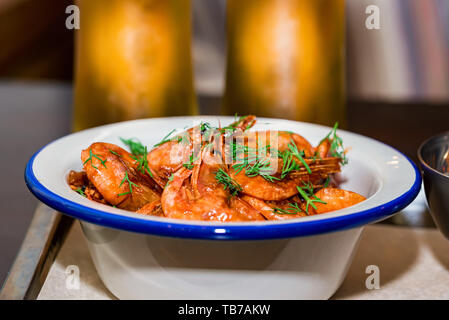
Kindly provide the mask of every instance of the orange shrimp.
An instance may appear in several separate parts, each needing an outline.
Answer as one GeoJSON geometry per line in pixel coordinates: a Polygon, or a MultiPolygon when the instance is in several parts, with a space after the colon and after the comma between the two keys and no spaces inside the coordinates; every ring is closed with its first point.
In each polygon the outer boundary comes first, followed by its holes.
{"type": "Polygon", "coordinates": [[[147,215],[163,217],[164,215],[161,204],[160,200],[156,200],[154,201],[149,203],[145,205],[135,212],[143,215],[147,215]]]}
{"type": "Polygon", "coordinates": [[[301,211],[297,213],[292,211],[292,213],[283,213],[276,212],[275,208],[279,208],[284,209],[289,212],[290,212],[289,207],[287,201],[273,202],[264,201],[250,196],[244,195],[241,199],[245,201],[250,205],[266,218],[268,220],[285,220],[303,217],[307,214],[301,211]]]}
{"type": "Polygon", "coordinates": [[[314,154],[314,149],[308,140],[298,134],[290,132],[280,131],[278,135],[278,150],[280,151],[284,151],[288,149],[289,144],[293,141],[298,149],[300,151],[304,151],[305,157],[310,157],[314,154]]]}
{"type": "Polygon", "coordinates": [[[331,143],[329,139],[323,139],[320,143],[315,149],[314,147],[314,154],[318,156],[319,158],[324,159],[328,157],[328,155],[331,145],[331,143]]]}
{"type": "Polygon", "coordinates": [[[87,177],[108,203],[122,209],[133,211],[138,210],[146,204],[160,199],[160,189],[146,171],[139,167],[138,161],[129,153],[125,150],[115,145],[106,143],[94,143],[87,149],[82,151],[81,158],[87,177]]]}
{"type": "Polygon", "coordinates": [[[230,175],[242,188],[242,193],[264,200],[271,201],[278,201],[287,199],[298,193],[297,188],[298,185],[303,185],[303,183],[310,183],[313,185],[319,185],[322,180],[322,176],[318,174],[305,175],[297,177],[287,177],[281,180],[277,180],[269,181],[260,175],[252,177],[247,177],[244,171],[237,173],[231,167],[230,171],[230,175]]]}
{"type": "MultiPolygon", "coordinates": [[[[212,129],[206,137],[203,137],[204,132],[201,132],[201,126],[197,126],[179,134],[170,140],[157,147],[148,153],[147,157],[150,169],[153,174],[156,181],[163,189],[170,176],[181,168],[183,164],[188,163],[193,152],[195,152],[194,147],[196,149],[208,142],[212,142],[217,133],[222,136],[224,134],[218,129],[212,129]]],[[[242,132],[248,129],[254,125],[256,121],[256,116],[246,116],[231,124],[227,128],[233,131],[242,132]]],[[[217,139],[215,142],[221,141],[221,139],[217,139]]],[[[226,131],[224,127],[222,131],[226,131]]]]}
{"type": "Polygon", "coordinates": [[[265,201],[249,196],[243,196],[242,199],[248,203],[261,213],[267,220],[284,220],[325,213],[350,207],[367,199],[359,194],[353,192],[335,188],[324,188],[315,193],[316,198],[320,200],[313,203],[313,206],[307,206],[306,202],[302,200],[297,196],[291,198],[283,201],[265,201]]]}
{"type": "Polygon", "coordinates": [[[253,208],[244,201],[234,197],[229,198],[229,195],[218,182],[215,177],[216,172],[221,168],[220,164],[215,163],[211,160],[204,159],[212,156],[209,151],[203,150],[200,163],[196,165],[192,170],[184,167],[176,172],[164,190],[162,196],[162,206],[165,216],[171,218],[193,220],[216,221],[222,222],[237,221],[245,221],[264,220],[257,210],[253,208]]]}
{"type": "Polygon", "coordinates": [[[245,145],[247,154],[242,155],[249,158],[259,157],[266,161],[267,167],[274,169],[270,172],[265,172],[265,177],[262,175],[248,175],[246,169],[240,170],[235,165],[240,159],[233,163],[230,168],[230,175],[235,181],[241,185],[243,193],[263,200],[278,201],[287,199],[298,193],[296,186],[306,183],[311,183],[316,187],[331,173],[339,172],[340,168],[338,163],[338,159],[333,160],[329,159],[310,159],[316,150],[319,154],[327,154],[328,150],[328,143],[323,143],[315,149],[306,139],[297,134],[288,132],[263,131],[261,132],[252,132],[244,135],[239,143],[245,145]],[[305,171],[306,167],[295,157],[291,159],[304,168],[304,174],[295,173],[279,179],[283,166],[282,160],[278,159],[277,152],[283,152],[289,148],[293,142],[299,152],[303,151],[304,161],[308,164],[310,172],[305,171]],[[266,152],[266,156],[264,155],[260,156],[259,152],[266,152]],[[275,177],[272,179],[266,179],[267,176],[275,177]],[[254,150],[251,155],[249,150],[254,150]],[[273,155],[269,154],[273,151],[273,155]]]}
{"type": "Polygon", "coordinates": [[[346,208],[355,205],[367,199],[365,197],[354,192],[349,191],[335,188],[324,188],[315,193],[316,197],[325,202],[326,203],[315,203],[316,209],[309,207],[309,214],[320,214],[338,210],[346,208]]]}

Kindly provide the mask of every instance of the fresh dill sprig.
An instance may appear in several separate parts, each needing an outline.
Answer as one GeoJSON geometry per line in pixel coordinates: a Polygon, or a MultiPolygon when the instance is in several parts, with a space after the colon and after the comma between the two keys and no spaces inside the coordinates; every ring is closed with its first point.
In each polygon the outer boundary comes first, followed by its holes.
{"type": "Polygon", "coordinates": [[[200,130],[202,134],[206,131],[212,129],[212,125],[211,127],[210,123],[206,122],[201,122],[200,125],[200,130]]]}
{"type": "Polygon", "coordinates": [[[281,179],[271,175],[272,171],[271,162],[267,159],[261,159],[263,160],[258,160],[252,163],[247,164],[245,168],[245,174],[249,177],[261,176],[262,177],[266,180],[271,182],[278,181],[281,179]]]}
{"type": "Polygon", "coordinates": [[[300,169],[300,168],[299,164],[294,161],[292,153],[287,150],[283,152],[279,152],[279,156],[282,160],[283,164],[281,174],[281,179],[284,179],[290,172],[295,171],[300,169]]]}
{"type": "Polygon", "coordinates": [[[306,202],[306,211],[305,209],[306,214],[308,214],[309,206],[310,206],[316,210],[317,210],[315,203],[318,203],[327,204],[326,202],[320,199],[314,194],[313,185],[309,182],[308,184],[304,183],[304,187],[297,186],[297,189],[299,193],[306,202]]]}
{"type": "Polygon", "coordinates": [[[309,182],[307,183],[303,182],[304,187],[297,186],[297,190],[302,197],[306,203],[306,207],[305,212],[296,202],[292,203],[289,203],[289,207],[287,209],[275,208],[273,210],[274,213],[283,214],[298,214],[303,211],[307,215],[309,215],[309,206],[317,210],[316,203],[328,204],[320,199],[314,194],[314,190],[313,185],[309,182]]]}
{"type": "Polygon", "coordinates": [[[107,159],[104,160],[100,157],[92,152],[92,149],[90,149],[89,152],[89,158],[82,164],[84,165],[90,161],[92,167],[98,170],[98,166],[97,168],[94,164],[93,166],[93,159],[95,158],[100,161],[101,165],[102,165],[106,168],[107,168],[105,162],[106,164],[107,159]]]}
{"type": "Polygon", "coordinates": [[[229,192],[232,196],[236,196],[238,193],[242,191],[242,187],[233,179],[230,177],[228,173],[221,168],[215,173],[215,178],[219,183],[223,184],[224,190],[228,190],[229,192]]]}
{"type": "Polygon", "coordinates": [[[238,122],[236,122],[229,125],[225,127],[222,127],[220,130],[221,133],[233,133],[238,129],[236,128],[240,121],[238,122]]]}
{"type": "Polygon", "coordinates": [[[189,158],[189,162],[183,164],[184,167],[190,170],[192,170],[194,167],[194,163],[199,159],[198,157],[194,157],[193,151],[189,158]]]}
{"type": "Polygon", "coordinates": [[[166,184],[164,188],[166,188],[169,184],[169,183],[173,181],[174,177],[174,176],[173,172],[170,177],[168,179],[166,184]]]}
{"type": "Polygon", "coordinates": [[[329,175],[326,179],[325,183],[324,183],[323,187],[326,188],[329,186],[330,182],[330,177],[329,175]]]}
{"type": "Polygon", "coordinates": [[[118,197],[130,194],[132,194],[132,188],[133,186],[138,187],[138,185],[129,180],[128,172],[125,172],[125,175],[119,186],[120,188],[123,184],[123,183],[127,182],[129,186],[130,191],[129,191],[125,193],[118,194],[118,197]]]}
{"type": "Polygon", "coordinates": [[[147,157],[148,153],[147,148],[145,145],[143,154],[142,156],[132,157],[136,160],[137,164],[137,170],[142,174],[148,173],[152,178],[153,176],[153,175],[149,168],[149,165],[147,157]]]}
{"type": "Polygon", "coordinates": [[[315,151],[312,157],[310,158],[314,164],[318,159],[320,160],[323,160],[321,156],[318,151],[315,151]]]}
{"type": "Polygon", "coordinates": [[[76,189],[75,191],[84,197],[87,197],[84,190],[81,188],[76,189]]]}
{"type": "Polygon", "coordinates": [[[131,152],[134,156],[140,156],[144,154],[145,148],[141,142],[138,139],[134,138],[128,139],[120,138],[120,139],[124,144],[128,146],[131,152]]]}
{"type": "Polygon", "coordinates": [[[180,135],[177,137],[177,142],[186,145],[190,143],[190,136],[188,132],[186,131],[184,132],[180,135]]]}
{"type": "Polygon", "coordinates": [[[200,127],[200,133],[202,136],[202,140],[206,141],[210,141],[212,136],[218,129],[214,127],[213,127],[207,122],[201,122],[200,127]]]}
{"type": "Polygon", "coordinates": [[[110,149],[109,150],[110,153],[119,157],[121,157],[121,155],[114,151],[110,149]]]}
{"type": "Polygon", "coordinates": [[[272,182],[276,181],[280,179],[270,174],[274,171],[272,169],[271,164],[268,158],[266,158],[267,151],[269,150],[270,146],[268,145],[263,148],[259,148],[259,149],[247,146],[234,143],[231,143],[231,148],[232,158],[237,160],[235,164],[232,167],[238,175],[242,170],[245,170],[245,175],[249,177],[254,177],[258,175],[262,177],[266,180],[272,182]]]}
{"type": "Polygon", "coordinates": [[[273,212],[277,214],[298,214],[302,212],[303,211],[298,204],[299,203],[293,202],[295,203],[289,203],[287,209],[277,208],[277,207],[273,209],[273,212]]]}
{"type": "MultiPolygon", "coordinates": [[[[168,138],[177,130],[175,129],[174,129],[171,131],[163,138],[162,139],[159,143],[155,144],[154,147],[157,147],[168,142],[173,141],[172,138],[168,138]]],[[[178,141],[179,143],[179,140],[178,141]]]]}
{"type": "Polygon", "coordinates": [[[338,157],[342,159],[341,162],[342,165],[346,165],[348,162],[348,160],[346,156],[342,138],[337,135],[338,123],[337,121],[329,134],[321,141],[323,141],[327,139],[329,140],[331,144],[329,152],[332,157],[338,157]]]}
{"type": "Polygon", "coordinates": [[[301,170],[301,165],[297,163],[294,159],[295,156],[302,164],[310,174],[312,173],[310,167],[304,159],[305,155],[304,151],[299,151],[292,138],[288,146],[288,150],[282,152],[278,152],[278,157],[282,159],[283,165],[281,173],[281,179],[284,179],[287,175],[293,171],[301,170]]]}
{"type": "Polygon", "coordinates": [[[293,156],[295,156],[301,162],[308,172],[310,174],[312,173],[310,168],[304,159],[305,154],[304,151],[299,151],[293,139],[291,139],[291,141],[288,146],[289,150],[293,156]]]}
{"type": "MultiPolygon", "coordinates": [[[[237,128],[244,119],[248,117],[249,116],[240,116],[239,118],[237,112],[234,117],[234,122],[225,127],[221,128],[220,133],[232,134],[233,133],[237,130],[237,128]]],[[[243,130],[244,133],[254,125],[254,122],[250,122],[243,130]]]]}

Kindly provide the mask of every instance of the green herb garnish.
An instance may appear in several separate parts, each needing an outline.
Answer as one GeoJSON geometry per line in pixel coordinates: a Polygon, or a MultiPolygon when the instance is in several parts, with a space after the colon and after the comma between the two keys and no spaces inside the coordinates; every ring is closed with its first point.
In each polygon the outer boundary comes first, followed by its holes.
{"type": "Polygon", "coordinates": [[[121,157],[121,155],[120,155],[116,152],[110,149],[109,150],[110,153],[119,157],[121,157]]]}
{"type": "Polygon", "coordinates": [[[262,177],[266,180],[272,182],[276,181],[281,179],[271,175],[272,171],[270,160],[266,156],[270,146],[268,145],[263,148],[259,148],[259,149],[234,143],[231,143],[232,158],[237,160],[235,164],[231,166],[236,172],[237,175],[243,170],[245,170],[245,174],[249,177],[254,177],[258,175],[262,177]]]}
{"type": "Polygon", "coordinates": [[[298,214],[302,212],[302,210],[299,206],[298,203],[294,202],[296,203],[289,203],[288,206],[290,206],[286,209],[278,208],[274,208],[273,211],[274,213],[279,214],[298,214]]]}
{"type": "Polygon", "coordinates": [[[319,151],[315,151],[313,157],[312,155],[311,159],[314,164],[319,158],[319,160],[323,160],[322,158],[318,152],[319,151]]]}
{"type": "Polygon", "coordinates": [[[95,158],[99,160],[102,165],[106,168],[107,168],[105,164],[107,160],[106,159],[104,160],[102,159],[97,155],[92,152],[92,149],[90,149],[89,152],[89,158],[82,164],[84,165],[90,161],[92,167],[98,170],[98,168],[97,167],[93,165],[93,159],[95,158]]]}
{"type": "MultiPolygon", "coordinates": [[[[154,147],[157,147],[168,142],[172,141],[172,138],[168,138],[177,130],[175,129],[174,129],[168,133],[160,142],[154,145],[154,147]]],[[[179,143],[179,140],[178,141],[179,143]]]]}
{"type": "Polygon", "coordinates": [[[169,177],[167,182],[164,188],[166,188],[169,184],[169,183],[173,181],[174,177],[174,176],[173,172],[170,177],[169,177]]]}
{"type": "Polygon", "coordinates": [[[137,161],[137,170],[142,174],[148,173],[152,178],[153,176],[153,175],[149,168],[149,165],[147,157],[148,153],[147,148],[145,145],[143,155],[139,157],[137,157],[133,158],[137,161]]]}
{"type": "Polygon", "coordinates": [[[326,179],[325,183],[324,183],[323,187],[326,188],[329,186],[330,182],[330,177],[329,175],[326,179]]]}
{"type": "Polygon", "coordinates": [[[293,171],[301,170],[301,165],[297,163],[294,159],[295,156],[302,164],[310,174],[312,173],[310,167],[304,159],[305,155],[304,151],[299,151],[296,145],[292,139],[288,146],[288,150],[282,152],[278,152],[278,156],[282,159],[283,165],[281,175],[281,179],[284,179],[287,175],[293,171]]]}
{"type": "Polygon", "coordinates": [[[321,141],[323,141],[327,139],[329,140],[331,144],[329,152],[332,157],[337,157],[342,159],[341,161],[342,165],[346,165],[348,162],[343,144],[343,140],[337,135],[338,123],[337,121],[329,134],[321,141]]]}
{"type": "Polygon", "coordinates": [[[236,196],[238,193],[242,191],[242,187],[233,179],[229,176],[229,174],[222,169],[221,168],[216,172],[215,176],[216,180],[220,183],[223,184],[224,190],[228,190],[232,196],[236,196]]]}
{"type": "Polygon", "coordinates": [[[315,203],[318,203],[327,204],[327,203],[317,197],[313,192],[313,187],[310,182],[309,184],[304,183],[304,187],[297,186],[297,189],[299,193],[303,198],[306,202],[306,214],[308,214],[309,206],[313,207],[316,211],[317,209],[315,203]]]}
{"type": "Polygon", "coordinates": [[[138,187],[138,185],[129,180],[128,172],[125,172],[125,176],[121,182],[119,186],[120,188],[123,184],[123,183],[127,182],[129,186],[130,191],[129,191],[125,193],[118,194],[119,197],[122,196],[130,194],[132,194],[132,188],[133,186],[138,187]]]}
{"type": "Polygon", "coordinates": [[[135,138],[128,139],[120,138],[121,141],[128,146],[131,152],[134,156],[140,156],[144,154],[145,148],[139,140],[135,138]]]}
{"type": "Polygon", "coordinates": [[[189,158],[189,162],[188,163],[184,163],[183,166],[188,169],[191,170],[194,168],[194,163],[199,159],[198,157],[194,157],[193,151],[189,158]]]}
{"type": "Polygon", "coordinates": [[[75,191],[84,197],[87,197],[83,189],[79,188],[75,190],[75,191]]]}
{"type": "Polygon", "coordinates": [[[184,132],[179,136],[177,138],[178,143],[181,143],[186,145],[190,143],[190,136],[188,132],[184,132]]]}
{"type": "Polygon", "coordinates": [[[310,174],[312,173],[310,168],[304,159],[305,154],[304,151],[299,151],[293,139],[291,139],[291,141],[289,145],[288,146],[289,150],[293,156],[295,156],[301,162],[308,172],[310,174]]]}

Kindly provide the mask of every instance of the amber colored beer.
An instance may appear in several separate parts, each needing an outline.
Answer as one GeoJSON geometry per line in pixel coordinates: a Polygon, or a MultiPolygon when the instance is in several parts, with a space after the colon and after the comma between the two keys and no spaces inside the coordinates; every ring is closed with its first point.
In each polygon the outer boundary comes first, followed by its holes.
{"type": "Polygon", "coordinates": [[[224,101],[224,113],[255,114],[261,116],[285,118],[330,125],[337,121],[344,122],[345,111],[344,88],[344,0],[228,0],[227,21],[228,44],[226,91],[224,101]]]}
{"type": "Polygon", "coordinates": [[[140,118],[179,115],[188,115],[197,113],[197,106],[194,91],[191,55],[191,4],[189,0],[78,0],[80,11],[81,25],[76,38],[76,64],[75,89],[74,129],[78,130],[107,123],[140,118]]]}

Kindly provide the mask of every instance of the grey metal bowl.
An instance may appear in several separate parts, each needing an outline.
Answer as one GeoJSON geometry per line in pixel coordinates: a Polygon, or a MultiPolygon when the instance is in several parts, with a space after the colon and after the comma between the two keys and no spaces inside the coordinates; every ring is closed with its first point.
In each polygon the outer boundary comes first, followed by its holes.
{"type": "Polygon", "coordinates": [[[424,142],[418,149],[418,156],[423,174],[425,191],[433,220],[441,232],[449,239],[449,131],[432,137],[424,142]]]}

